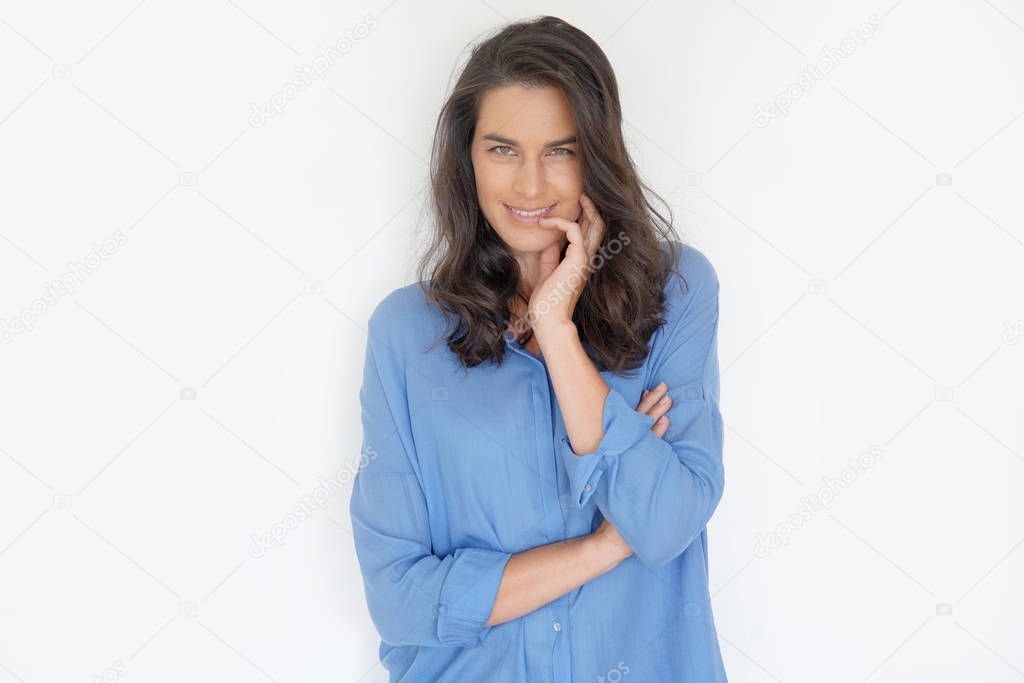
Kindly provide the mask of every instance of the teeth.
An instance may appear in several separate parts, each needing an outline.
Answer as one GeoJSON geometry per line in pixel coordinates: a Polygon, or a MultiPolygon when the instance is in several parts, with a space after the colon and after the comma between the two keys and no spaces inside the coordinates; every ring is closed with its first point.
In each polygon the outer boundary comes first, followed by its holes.
{"type": "Polygon", "coordinates": [[[533,211],[524,211],[516,209],[512,207],[508,207],[512,212],[518,215],[525,217],[531,217],[540,215],[544,213],[552,207],[549,206],[544,208],[533,211]]]}

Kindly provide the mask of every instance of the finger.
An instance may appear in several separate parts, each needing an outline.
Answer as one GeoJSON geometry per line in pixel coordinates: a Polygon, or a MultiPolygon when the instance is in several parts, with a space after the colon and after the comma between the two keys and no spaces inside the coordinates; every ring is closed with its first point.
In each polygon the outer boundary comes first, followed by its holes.
{"type": "Polygon", "coordinates": [[[604,236],[606,232],[606,226],[601,220],[596,223],[592,223],[588,233],[587,238],[590,242],[590,251],[591,257],[598,252],[604,240],[604,236]]]}
{"type": "Polygon", "coordinates": [[[601,218],[596,206],[589,196],[584,193],[581,193],[580,198],[580,203],[587,220],[593,223],[601,222],[601,218]]]}
{"type": "Polygon", "coordinates": [[[581,216],[581,225],[584,225],[584,235],[587,242],[588,253],[592,256],[596,253],[604,238],[605,224],[593,201],[584,192],[580,196],[580,205],[582,209],[581,216]]]}
{"type": "Polygon", "coordinates": [[[537,223],[543,227],[559,229],[565,233],[569,240],[570,246],[575,245],[579,248],[585,248],[585,245],[581,229],[579,224],[560,217],[541,217],[537,223]]]}
{"type": "Polygon", "coordinates": [[[666,415],[662,417],[652,425],[651,431],[655,432],[659,437],[664,438],[664,436],[667,431],[669,424],[669,419],[666,415]]]}
{"type": "Polygon", "coordinates": [[[575,221],[582,226],[584,226],[589,223],[589,219],[583,206],[582,199],[579,203],[580,209],[575,221]]]}
{"type": "Polygon", "coordinates": [[[656,403],[668,393],[670,387],[659,385],[652,390],[646,393],[637,406],[637,413],[646,413],[652,409],[656,403]]]}
{"type": "Polygon", "coordinates": [[[581,193],[580,198],[580,202],[586,221],[586,232],[588,243],[592,251],[596,251],[602,240],[603,235],[605,231],[605,224],[595,204],[585,193],[581,193]]]}
{"type": "Polygon", "coordinates": [[[670,409],[672,405],[672,397],[666,394],[662,399],[656,402],[653,407],[648,410],[646,414],[656,419],[666,414],[670,409]]]}
{"type": "Polygon", "coordinates": [[[638,412],[645,413],[654,406],[657,401],[666,394],[668,388],[666,383],[661,382],[653,389],[646,392],[642,398],[636,409],[638,412]]]}

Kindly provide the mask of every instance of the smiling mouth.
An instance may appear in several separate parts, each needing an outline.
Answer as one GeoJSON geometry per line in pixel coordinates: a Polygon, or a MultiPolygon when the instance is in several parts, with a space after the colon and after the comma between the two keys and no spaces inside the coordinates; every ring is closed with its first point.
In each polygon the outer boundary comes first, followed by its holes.
{"type": "Polygon", "coordinates": [[[504,205],[507,211],[515,217],[528,220],[539,219],[537,218],[548,216],[556,204],[532,210],[529,210],[513,207],[505,203],[504,205]]]}

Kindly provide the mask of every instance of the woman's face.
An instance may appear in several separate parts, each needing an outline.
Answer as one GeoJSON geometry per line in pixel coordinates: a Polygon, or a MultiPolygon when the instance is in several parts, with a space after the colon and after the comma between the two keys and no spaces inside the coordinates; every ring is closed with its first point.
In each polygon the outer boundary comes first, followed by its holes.
{"type": "Polygon", "coordinates": [[[517,215],[512,209],[524,211],[548,209],[543,215],[559,217],[575,222],[581,213],[582,174],[577,154],[576,127],[570,104],[560,89],[550,86],[532,89],[516,85],[491,89],[483,97],[475,128],[471,154],[480,206],[487,221],[514,253],[539,252],[553,243],[567,241],[561,229],[540,227],[537,215],[527,216],[517,215]]]}

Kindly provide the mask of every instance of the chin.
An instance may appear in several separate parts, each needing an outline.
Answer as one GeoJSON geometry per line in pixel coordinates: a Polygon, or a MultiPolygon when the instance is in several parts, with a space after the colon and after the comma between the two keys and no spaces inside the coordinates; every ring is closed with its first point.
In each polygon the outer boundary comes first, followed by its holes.
{"type": "Polygon", "coordinates": [[[560,230],[525,226],[515,226],[510,230],[504,230],[498,235],[513,252],[522,253],[540,252],[554,243],[558,243],[564,235],[560,230]]]}

